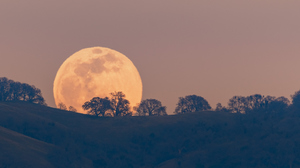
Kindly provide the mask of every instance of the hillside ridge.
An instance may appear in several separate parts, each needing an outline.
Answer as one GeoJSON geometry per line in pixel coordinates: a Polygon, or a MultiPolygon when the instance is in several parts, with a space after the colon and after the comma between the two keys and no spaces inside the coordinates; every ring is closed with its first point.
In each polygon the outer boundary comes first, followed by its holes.
{"type": "MultiPolygon", "coordinates": [[[[300,166],[300,119],[298,113],[273,114],[267,113],[237,114],[211,111],[199,112],[169,116],[153,116],[103,117],[98,117],[76,113],[24,102],[0,102],[0,117],[1,149],[4,149],[11,160],[19,160],[19,164],[10,167],[18,167],[18,165],[32,164],[47,167],[129,167],[158,167],[162,168],[173,167],[273,167],[289,167],[300,166]],[[31,160],[27,162],[18,157],[14,152],[22,149],[15,142],[17,138],[19,144],[25,146],[24,151],[33,156],[38,155],[44,159],[43,163],[31,160]],[[27,145],[29,141],[32,146],[41,146],[41,153],[27,145]],[[4,146],[12,146],[12,150],[4,146]]],[[[0,156],[3,161],[8,157],[0,156]]]]}

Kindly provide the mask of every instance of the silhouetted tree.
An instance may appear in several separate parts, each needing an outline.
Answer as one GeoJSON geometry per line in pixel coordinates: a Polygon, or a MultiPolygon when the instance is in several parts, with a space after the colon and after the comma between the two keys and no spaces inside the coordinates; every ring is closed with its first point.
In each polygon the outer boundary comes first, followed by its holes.
{"type": "Polygon", "coordinates": [[[155,99],[145,99],[147,100],[143,100],[135,110],[137,111],[137,115],[142,116],[147,116],[145,115],[154,116],[167,115],[166,111],[166,107],[164,106],[162,106],[161,102],[155,99]]]}
{"type": "Polygon", "coordinates": [[[11,82],[9,88],[10,96],[10,100],[14,101],[22,99],[22,95],[24,88],[23,88],[21,83],[19,82],[11,82]]]}
{"type": "Polygon", "coordinates": [[[276,97],[275,101],[281,102],[285,104],[287,107],[290,103],[290,102],[288,98],[282,96],[277,98],[276,97]]]}
{"type": "Polygon", "coordinates": [[[139,110],[139,104],[136,104],[138,105],[133,107],[133,111],[134,111],[137,113],[134,115],[139,116],[145,116],[145,112],[144,114],[142,110],[139,110]]]}
{"type": "Polygon", "coordinates": [[[247,107],[246,102],[246,98],[242,96],[234,96],[234,97],[230,99],[228,105],[228,109],[233,113],[245,113],[247,107]]]}
{"type": "Polygon", "coordinates": [[[284,112],[288,107],[290,103],[290,102],[287,98],[283,97],[279,97],[273,100],[274,101],[269,102],[268,107],[267,107],[269,112],[277,113],[284,112]]]}
{"type": "Polygon", "coordinates": [[[8,79],[4,77],[5,78],[0,78],[0,101],[17,101],[15,100],[27,101],[33,103],[44,105],[46,105],[44,98],[42,96],[40,89],[39,89],[32,85],[29,85],[25,83],[15,82],[12,80],[8,80],[8,79]]]}
{"type": "Polygon", "coordinates": [[[10,80],[6,79],[8,78],[2,77],[4,78],[0,78],[0,101],[9,101],[10,99],[10,84],[14,81],[10,80]]]}
{"type": "Polygon", "coordinates": [[[292,105],[297,108],[300,108],[300,90],[296,92],[295,91],[294,95],[291,96],[292,100],[292,105]]]}
{"type": "Polygon", "coordinates": [[[178,101],[177,106],[174,113],[178,114],[179,113],[196,112],[207,110],[210,110],[211,108],[211,107],[208,103],[203,97],[195,95],[190,95],[183,98],[184,97],[179,97],[179,103],[178,101]]]}
{"type": "Polygon", "coordinates": [[[130,102],[126,99],[125,98],[125,94],[121,92],[114,92],[112,93],[111,94],[111,105],[113,110],[112,111],[112,116],[131,116],[132,114],[132,112],[130,110],[130,102]]]}
{"type": "Polygon", "coordinates": [[[69,106],[69,111],[77,112],[77,109],[72,106],[69,106]]]}
{"type": "Polygon", "coordinates": [[[42,97],[41,90],[32,85],[33,86],[31,86],[27,84],[22,84],[22,95],[21,95],[23,98],[21,100],[30,102],[39,104],[46,105],[44,102],[44,98],[42,97]]]}
{"type": "Polygon", "coordinates": [[[216,111],[220,111],[224,108],[223,107],[221,103],[217,103],[216,106],[216,111]]]}
{"type": "Polygon", "coordinates": [[[216,107],[215,111],[226,112],[230,112],[226,107],[222,106],[222,104],[221,103],[217,103],[216,106],[216,107]]]}
{"type": "Polygon", "coordinates": [[[59,109],[63,110],[67,110],[67,108],[65,104],[63,103],[59,103],[58,106],[59,109]]]}
{"type": "Polygon", "coordinates": [[[108,97],[103,98],[95,97],[89,101],[85,102],[83,106],[82,104],[82,108],[85,110],[89,110],[88,111],[87,113],[92,115],[99,116],[105,116],[106,112],[109,110],[113,110],[113,108],[111,102],[108,97]]]}
{"type": "MultiPolygon", "coordinates": [[[[263,96],[259,94],[253,94],[255,95],[251,95],[247,97],[246,98],[246,106],[247,110],[259,109],[264,108],[265,108],[268,103],[266,98],[263,96]]],[[[270,99],[273,99],[271,96],[270,99]]]]}

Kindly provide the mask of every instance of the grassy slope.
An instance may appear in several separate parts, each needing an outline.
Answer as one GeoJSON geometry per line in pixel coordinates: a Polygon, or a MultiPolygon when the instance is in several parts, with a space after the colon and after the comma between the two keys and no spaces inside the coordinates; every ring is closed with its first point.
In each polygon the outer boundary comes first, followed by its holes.
{"type": "Polygon", "coordinates": [[[211,112],[192,113],[184,115],[152,117],[97,118],[92,116],[84,115],[23,102],[0,103],[0,123],[1,129],[0,146],[8,155],[0,155],[0,160],[7,160],[7,158],[20,161],[18,165],[22,164],[43,165],[42,167],[145,167],[273,167],[300,166],[300,123],[299,117],[295,116],[245,115],[211,112]],[[18,151],[23,151],[22,155],[17,155],[18,151]],[[39,159],[23,159],[27,157],[39,159]],[[26,157],[24,153],[29,153],[26,157]]]}
{"type": "Polygon", "coordinates": [[[48,161],[44,158],[47,158],[47,153],[52,150],[52,148],[55,146],[50,144],[40,141],[34,139],[15,132],[4,128],[0,126],[0,144],[1,148],[0,159],[0,167],[36,167],[40,166],[45,167],[53,167],[53,165],[48,161]]]}

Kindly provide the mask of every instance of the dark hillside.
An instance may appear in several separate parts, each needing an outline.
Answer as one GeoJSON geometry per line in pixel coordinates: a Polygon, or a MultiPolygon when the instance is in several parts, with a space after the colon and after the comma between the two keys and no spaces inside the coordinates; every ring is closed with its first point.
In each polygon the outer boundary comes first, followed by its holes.
{"type": "Polygon", "coordinates": [[[30,164],[39,167],[136,167],[234,167],[300,167],[300,117],[294,113],[277,115],[263,114],[258,113],[249,115],[210,111],[171,116],[127,117],[105,118],[79,114],[24,102],[1,102],[0,107],[0,121],[1,131],[0,144],[1,151],[5,151],[8,155],[0,155],[0,160],[18,160],[20,164],[10,166],[15,168],[22,163],[30,164]],[[40,157],[42,159],[24,159],[25,157],[14,153],[19,150],[28,151],[27,157],[36,158],[40,157]],[[37,149],[31,148],[34,143],[37,149]],[[15,141],[19,144],[14,146],[15,141]]]}
{"type": "Polygon", "coordinates": [[[0,167],[29,167],[27,168],[40,166],[45,167],[53,167],[53,165],[46,159],[47,157],[47,153],[51,152],[55,146],[44,142],[40,141],[34,139],[15,132],[4,128],[0,126],[0,144],[1,148],[0,159],[0,167]]]}

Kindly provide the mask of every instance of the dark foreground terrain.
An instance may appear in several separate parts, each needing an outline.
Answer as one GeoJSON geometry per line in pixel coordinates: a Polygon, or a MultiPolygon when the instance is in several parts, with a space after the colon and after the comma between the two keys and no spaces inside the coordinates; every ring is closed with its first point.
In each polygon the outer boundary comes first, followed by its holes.
{"type": "Polygon", "coordinates": [[[300,167],[300,117],[297,113],[271,114],[264,113],[260,114],[256,113],[244,115],[221,112],[200,112],[174,116],[138,117],[101,118],[64,111],[44,106],[22,102],[0,102],[0,168],[11,167],[41,167],[45,168],[52,167],[103,167],[112,168],[143,167],[174,168],[178,167],[187,168],[219,168],[226,167],[230,168],[239,167],[256,167],[285,168],[300,167]]]}

